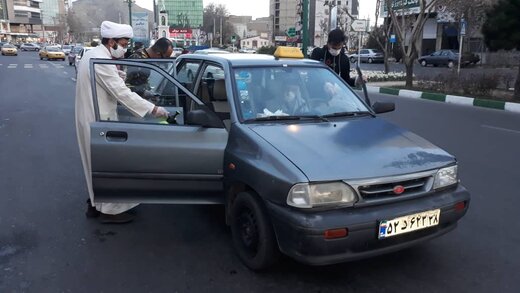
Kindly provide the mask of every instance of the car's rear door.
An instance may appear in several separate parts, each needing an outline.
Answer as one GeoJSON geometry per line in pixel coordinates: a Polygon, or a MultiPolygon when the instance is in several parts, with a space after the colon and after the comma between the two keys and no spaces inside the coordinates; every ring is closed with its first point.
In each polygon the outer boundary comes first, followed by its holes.
{"type": "MultiPolygon", "coordinates": [[[[206,128],[196,125],[186,125],[186,113],[196,104],[200,107],[205,107],[202,102],[183,86],[168,72],[155,65],[131,61],[123,61],[92,59],[90,65],[91,72],[97,73],[104,66],[116,66],[126,72],[126,85],[136,93],[157,105],[165,107],[169,112],[176,115],[177,124],[169,124],[165,121],[148,115],[143,118],[136,117],[121,104],[117,104],[117,119],[107,119],[99,111],[99,103],[105,103],[107,99],[106,90],[96,73],[91,78],[96,120],[90,126],[91,136],[91,163],[93,187],[96,201],[105,202],[174,203],[221,203],[223,199],[223,158],[228,136],[227,131],[223,128],[206,128]]],[[[108,99],[114,98],[108,95],[108,99]]]]}

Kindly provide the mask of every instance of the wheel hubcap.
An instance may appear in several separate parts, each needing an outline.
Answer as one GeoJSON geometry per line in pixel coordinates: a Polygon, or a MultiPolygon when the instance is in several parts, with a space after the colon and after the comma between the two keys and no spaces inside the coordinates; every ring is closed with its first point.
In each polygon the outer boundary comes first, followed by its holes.
{"type": "Polygon", "coordinates": [[[259,237],[258,232],[258,228],[255,216],[251,210],[247,209],[241,213],[239,218],[238,227],[240,231],[240,235],[243,245],[247,252],[251,255],[255,255],[257,251],[259,237]]]}

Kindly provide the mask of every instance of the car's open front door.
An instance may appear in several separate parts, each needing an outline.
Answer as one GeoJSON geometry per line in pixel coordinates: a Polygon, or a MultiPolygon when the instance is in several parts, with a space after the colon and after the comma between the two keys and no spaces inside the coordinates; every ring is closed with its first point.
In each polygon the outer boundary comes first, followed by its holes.
{"type": "MultiPolygon", "coordinates": [[[[99,59],[91,59],[90,63],[91,81],[96,119],[90,126],[91,134],[91,160],[93,187],[96,202],[180,203],[221,203],[223,199],[223,158],[228,136],[225,128],[210,128],[197,125],[189,125],[186,118],[190,108],[207,109],[201,101],[179,83],[165,67],[142,62],[99,59]],[[124,84],[136,95],[168,110],[172,116],[168,120],[155,118],[150,113],[143,117],[135,116],[129,104],[115,96],[123,93],[114,90],[118,86],[101,81],[107,70],[117,70],[123,70],[124,84]],[[113,109],[115,113],[107,113],[107,109],[113,109]]],[[[207,115],[215,115],[209,111],[207,115]]]]}

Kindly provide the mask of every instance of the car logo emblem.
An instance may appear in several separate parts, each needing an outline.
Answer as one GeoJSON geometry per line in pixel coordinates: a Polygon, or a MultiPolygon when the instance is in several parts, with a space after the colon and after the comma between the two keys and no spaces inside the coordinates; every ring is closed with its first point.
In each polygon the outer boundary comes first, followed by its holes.
{"type": "Polygon", "coordinates": [[[395,195],[399,195],[403,193],[405,190],[406,189],[402,186],[400,185],[396,185],[398,186],[394,186],[393,191],[395,195]]]}

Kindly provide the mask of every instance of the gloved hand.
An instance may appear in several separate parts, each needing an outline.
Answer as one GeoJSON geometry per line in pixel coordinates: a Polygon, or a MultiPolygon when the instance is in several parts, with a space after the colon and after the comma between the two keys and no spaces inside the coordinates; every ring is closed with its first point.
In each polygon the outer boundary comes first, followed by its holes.
{"type": "Polygon", "coordinates": [[[127,75],[126,72],[122,71],[123,70],[118,70],[118,75],[124,80],[126,80],[127,75]]]}
{"type": "Polygon", "coordinates": [[[169,112],[164,108],[162,107],[158,107],[156,106],[152,112],[152,115],[159,118],[160,117],[168,118],[167,117],[169,116],[169,112]]]}

